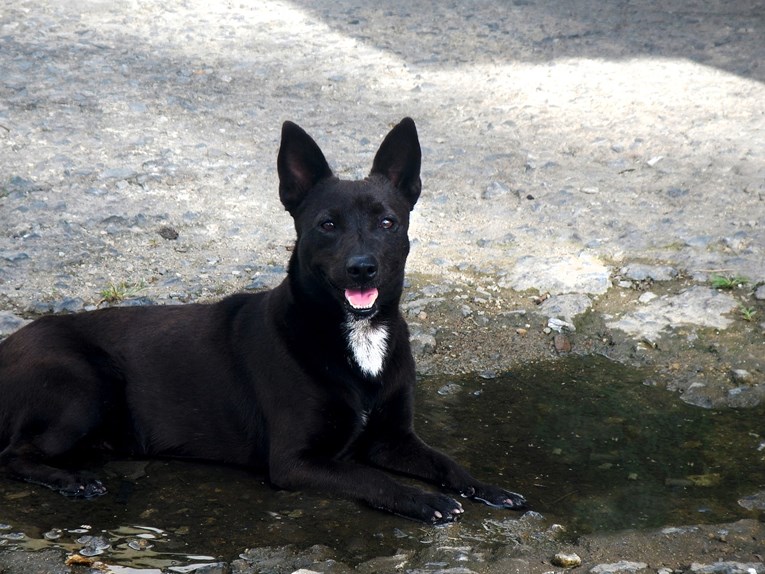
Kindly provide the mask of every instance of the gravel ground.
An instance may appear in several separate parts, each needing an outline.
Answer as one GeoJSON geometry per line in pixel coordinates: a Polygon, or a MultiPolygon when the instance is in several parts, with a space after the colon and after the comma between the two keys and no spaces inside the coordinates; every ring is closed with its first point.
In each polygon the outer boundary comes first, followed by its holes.
{"type": "MultiPolygon", "coordinates": [[[[295,120],[316,138],[339,176],[363,177],[385,132],[404,115],[416,119],[423,147],[424,193],[413,215],[410,282],[405,304],[422,373],[498,370],[571,352],[596,353],[656,369],[655,381],[700,407],[753,407],[765,401],[765,4],[760,0],[629,1],[387,2],[354,1],[170,2],[85,0],[81,2],[0,0],[0,337],[39,313],[76,311],[110,303],[184,303],[280,282],[293,238],[292,223],[278,202],[275,159],[282,120],[295,120]],[[721,289],[711,285],[716,274],[732,280],[721,289]]],[[[729,542],[727,555],[751,563],[753,552],[729,542]]]]}

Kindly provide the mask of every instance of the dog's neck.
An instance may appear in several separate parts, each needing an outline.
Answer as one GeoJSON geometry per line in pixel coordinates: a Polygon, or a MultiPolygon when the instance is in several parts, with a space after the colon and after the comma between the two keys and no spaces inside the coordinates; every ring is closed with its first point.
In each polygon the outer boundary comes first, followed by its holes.
{"type": "Polygon", "coordinates": [[[378,377],[382,372],[387,354],[389,331],[387,326],[383,323],[375,323],[370,319],[359,319],[352,317],[348,317],[346,323],[346,333],[348,345],[353,360],[365,376],[378,377]]]}

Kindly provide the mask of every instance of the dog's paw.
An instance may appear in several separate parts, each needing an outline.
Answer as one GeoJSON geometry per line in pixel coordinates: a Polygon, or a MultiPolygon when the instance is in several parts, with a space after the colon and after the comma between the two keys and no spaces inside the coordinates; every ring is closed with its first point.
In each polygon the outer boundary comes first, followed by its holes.
{"type": "Polygon", "coordinates": [[[409,498],[406,503],[395,511],[399,514],[420,521],[435,525],[446,524],[458,520],[464,512],[461,504],[447,495],[435,493],[418,492],[417,494],[409,498]]]}
{"type": "Polygon", "coordinates": [[[466,488],[461,494],[463,497],[482,502],[490,506],[497,508],[520,510],[527,508],[527,501],[522,495],[489,485],[481,485],[466,488]]]}
{"type": "Polygon", "coordinates": [[[94,478],[85,478],[74,482],[59,490],[60,493],[66,496],[76,498],[92,498],[104,495],[108,491],[101,481],[94,478]]]}

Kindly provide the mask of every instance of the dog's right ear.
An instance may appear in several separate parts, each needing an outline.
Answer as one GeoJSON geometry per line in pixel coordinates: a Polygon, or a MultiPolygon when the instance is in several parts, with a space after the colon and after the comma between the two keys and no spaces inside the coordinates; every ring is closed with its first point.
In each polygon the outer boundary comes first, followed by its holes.
{"type": "Polygon", "coordinates": [[[293,122],[285,121],[282,127],[281,142],[277,160],[278,173],[280,181],[279,188],[280,200],[290,214],[303,200],[306,193],[320,181],[333,176],[332,172],[321,150],[314,140],[301,128],[293,122]]]}

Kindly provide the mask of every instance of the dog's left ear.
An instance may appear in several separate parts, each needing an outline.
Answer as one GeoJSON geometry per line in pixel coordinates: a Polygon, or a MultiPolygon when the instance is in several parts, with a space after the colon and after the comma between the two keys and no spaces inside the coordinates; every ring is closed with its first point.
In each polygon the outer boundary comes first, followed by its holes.
{"type": "Polygon", "coordinates": [[[421,192],[421,180],[420,176],[421,160],[421,150],[415,123],[411,118],[407,117],[394,127],[385,138],[377,152],[370,175],[379,174],[384,176],[397,188],[403,193],[410,203],[410,209],[413,208],[421,192]]]}

